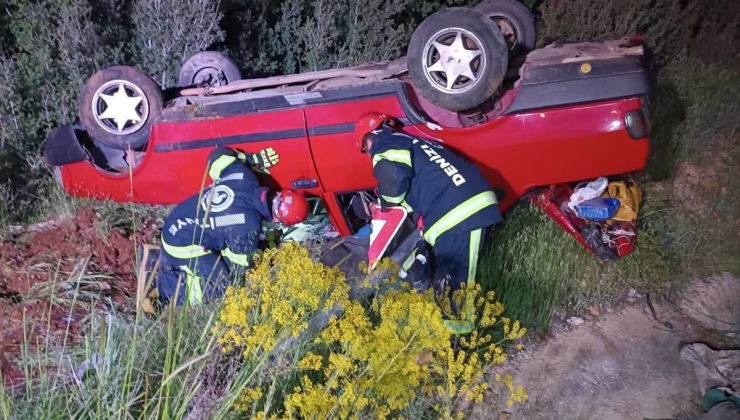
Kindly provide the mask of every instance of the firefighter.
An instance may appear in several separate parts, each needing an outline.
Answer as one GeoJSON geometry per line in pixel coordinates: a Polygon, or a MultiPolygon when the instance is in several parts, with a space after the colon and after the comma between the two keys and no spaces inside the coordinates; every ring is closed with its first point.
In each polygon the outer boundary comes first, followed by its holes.
{"type": "MultiPolygon", "coordinates": [[[[370,155],[382,205],[404,206],[418,224],[422,225],[422,237],[432,248],[433,287],[437,293],[452,292],[461,288],[464,283],[468,288],[474,284],[478,257],[488,227],[502,220],[495,195],[490,186],[476,167],[437,143],[408,135],[397,130],[398,123],[385,115],[378,113],[369,113],[362,116],[355,126],[355,134],[362,151],[370,155]]],[[[473,330],[473,313],[463,313],[459,321],[445,321],[453,332],[463,334],[473,330]]]]}
{"type": "Polygon", "coordinates": [[[273,194],[267,188],[261,187],[251,169],[269,173],[269,168],[278,163],[279,158],[272,148],[265,149],[256,154],[249,154],[219,146],[210,153],[208,173],[213,183],[203,191],[195,194],[176,206],[165,221],[162,234],[162,251],[163,257],[157,279],[157,287],[160,299],[165,304],[174,299],[178,306],[187,301],[191,304],[197,304],[222,296],[227,288],[251,263],[252,254],[257,250],[257,242],[262,220],[273,220],[290,226],[302,222],[308,215],[308,203],[303,195],[287,189],[273,194]]]}

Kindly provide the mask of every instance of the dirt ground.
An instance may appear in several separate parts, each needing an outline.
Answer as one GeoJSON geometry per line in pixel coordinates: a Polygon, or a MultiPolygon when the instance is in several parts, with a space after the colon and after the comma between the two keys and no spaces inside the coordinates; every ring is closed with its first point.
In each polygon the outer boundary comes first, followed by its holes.
{"type": "MultiPolygon", "coordinates": [[[[99,216],[91,209],[81,209],[75,216],[58,218],[38,225],[5,229],[0,238],[0,368],[6,386],[16,383],[25,376],[16,363],[24,340],[32,350],[47,342],[72,342],[78,338],[78,325],[92,304],[115,306],[118,311],[125,311],[132,306],[126,303],[136,292],[134,245],[131,235],[119,230],[112,230],[108,236],[101,233],[99,216]],[[71,298],[78,291],[74,307],[70,310],[71,298]],[[93,303],[83,301],[88,296],[93,303]]],[[[156,227],[148,225],[137,233],[137,243],[147,243],[156,233],[156,227]]]]}
{"type": "MultiPolygon", "coordinates": [[[[691,419],[700,417],[701,394],[691,366],[679,359],[679,348],[683,344],[700,340],[714,347],[740,346],[740,280],[724,272],[705,281],[696,281],[676,303],[653,304],[658,320],[654,318],[643,295],[633,294],[623,308],[582,321],[576,320],[555,326],[551,337],[512,358],[504,369],[514,377],[515,384],[525,386],[530,400],[510,413],[501,413],[501,418],[516,419],[691,419]]],[[[491,418],[490,407],[477,408],[474,418],[491,418]]]]}

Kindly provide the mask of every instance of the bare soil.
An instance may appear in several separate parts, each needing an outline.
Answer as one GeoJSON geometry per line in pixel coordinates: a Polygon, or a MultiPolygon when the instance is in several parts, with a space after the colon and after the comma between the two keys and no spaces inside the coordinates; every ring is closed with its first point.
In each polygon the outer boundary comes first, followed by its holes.
{"type": "MultiPolygon", "coordinates": [[[[0,368],[6,386],[17,384],[24,376],[17,364],[23,342],[28,344],[30,352],[48,343],[74,342],[79,338],[78,329],[85,312],[91,305],[78,300],[74,308],[70,310],[71,296],[83,289],[86,296],[105,297],[93,304],[115,306],[117,310],[127,312],[132,306],[130,297],[136,294],[134,242],[132,236],[120,230],[112,230],[109,235],[103,235],[98,228],[100,221],[93,209],[80,209],[76,215],[33,226],[7,230],[0,239],[0,368]],[[92,279],[89,274],[103,275],[92,279]]],[[[156,236],[156,226],[151,225],[137,233],[137,243],[149,242],[156,236]]]]}
{"type": "MultiPolygon", "coordinates": [[[[740,345],[740,280],[724,272],[707,280],[695,282],[676,303],[654,304],[657,320],[652,314],[643,295],[634,296],[635,302],[613,312],[595,316],[576,327],[563,324],[547,339],[514,356],[504,369],[514,377],[515,384],[525,386],[530,397],[528,402],[509,413],[501,412],[499,417],[514,419],[684,419],[700,417],[701,394],[691,366],[679,359],[679,349],[682,344],[699,341],[716,348],[726,348],[740,345]]],[[[475,414],[475,418],[491,418],[490,407],[481,406],[475,414]]]]}

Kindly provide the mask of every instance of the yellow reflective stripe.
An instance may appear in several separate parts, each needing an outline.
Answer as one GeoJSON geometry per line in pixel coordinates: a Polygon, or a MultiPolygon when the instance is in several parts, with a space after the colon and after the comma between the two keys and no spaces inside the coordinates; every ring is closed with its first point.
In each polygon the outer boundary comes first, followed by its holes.
{"type": "Polygon", "coordinates": [[[483,229],[479,228],[471,232],[470,236],[469,251],[469,262],[467,283],[467,287],[470,288],[475,284],[475,280],[477,268],[477,264],[479,256],[479,253],[482,230],[483,229]]]}
{"type": "Polygon", "coordinates": [[[438,237],[482,209],[497,203],[496,198],[494,193],[490,191],[486,191],[476,195],[457,206],[442,217],[423,234],[425,239],[430,245],[434,246],[438,237]]]}
{"type": "Polygon", "coordinates": [[[248,254],[239,254],[232,251],[228,248],[225,248],[221,253],[224,257],[233,263],[241,266],[248,267],[249,263],[248,254]]]}
{"type": "Polygon", "coordinates": [[[403,201],[405,197],[406,193],[403,193],[397,196],[391,196],[381,195],[382,198],[386,201],[390,203],[397,204],[401,204],[403,201]]]}
{"type": "Polygon", "coordinates": [[[466,294],[464,306],[465,312],[463,319],[457,320],[443,320],[444,324],[453,334],[462,335],[471,333],[475,327],[475,317],[474,296],[470,295],[468,291],[474,287],[482,233],[482,229],[478,228],[470,233],[469,246],[468,277],[464,291],[466,294]]]}
{"type": "Polygon", "coordinates": [[[390,149],[384,152],[375,154],[373,157],[373,168],[380,160],[384,160],[383,159],[408,165],[410,167],[412,167],[411,155],[409,150],[399,149],[390,149]]]}
{"type": "Polygon", "coordinates": [[[406,193],[402,193],[401,195],[397,196],[391,196],[381,195],[382,198],[387,202],[393,204],[397,204],[405,208],[409,213],[413,212],[413,209],[405,200],[406,193]]]}
{"type": "Polygon", "coordinates": [[[202,304],[203,295],[200,282],[200,277],[196,275],[185,265],[181,265],[180,267],[186,274],[186,298],[190,304],[202,304]]]}
{"type": "Polygon", "coordinates": [[[189,259],[198,257],[209,254],[212,252],[199,245],[177,246],[171,245],[162,240],[162,245],[166,253],[173,257],[181,259],[189,259]]]}
{"type": "Polygon", "coordinates": [[[401,268],[406,271],[410,270],[413,265],[415,261],[417,249],[415,248],[414,248],[407,258],[402,262],[401,268]]]}
{"type": "Polygon", "coordinates": [[[232,156],[224,155],[216,159],[211,165],[209,169],[209,175],[214,181],[218,179],[222,171],[232,163],[236,161],[236,157],[232,156]]]}

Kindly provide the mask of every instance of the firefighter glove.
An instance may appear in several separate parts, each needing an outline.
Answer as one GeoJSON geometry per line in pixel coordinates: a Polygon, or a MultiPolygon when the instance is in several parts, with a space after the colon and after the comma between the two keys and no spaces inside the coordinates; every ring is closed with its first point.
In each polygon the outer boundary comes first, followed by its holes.
{"type": "Polygon", "coordinates": [[[256,169],[269,174],[271,172],[267,169],[275,165],[279,162],[279,156],[272,147],[260,150],[259,153],[251,154],[250,158],[252,166],[256,169]]]}

